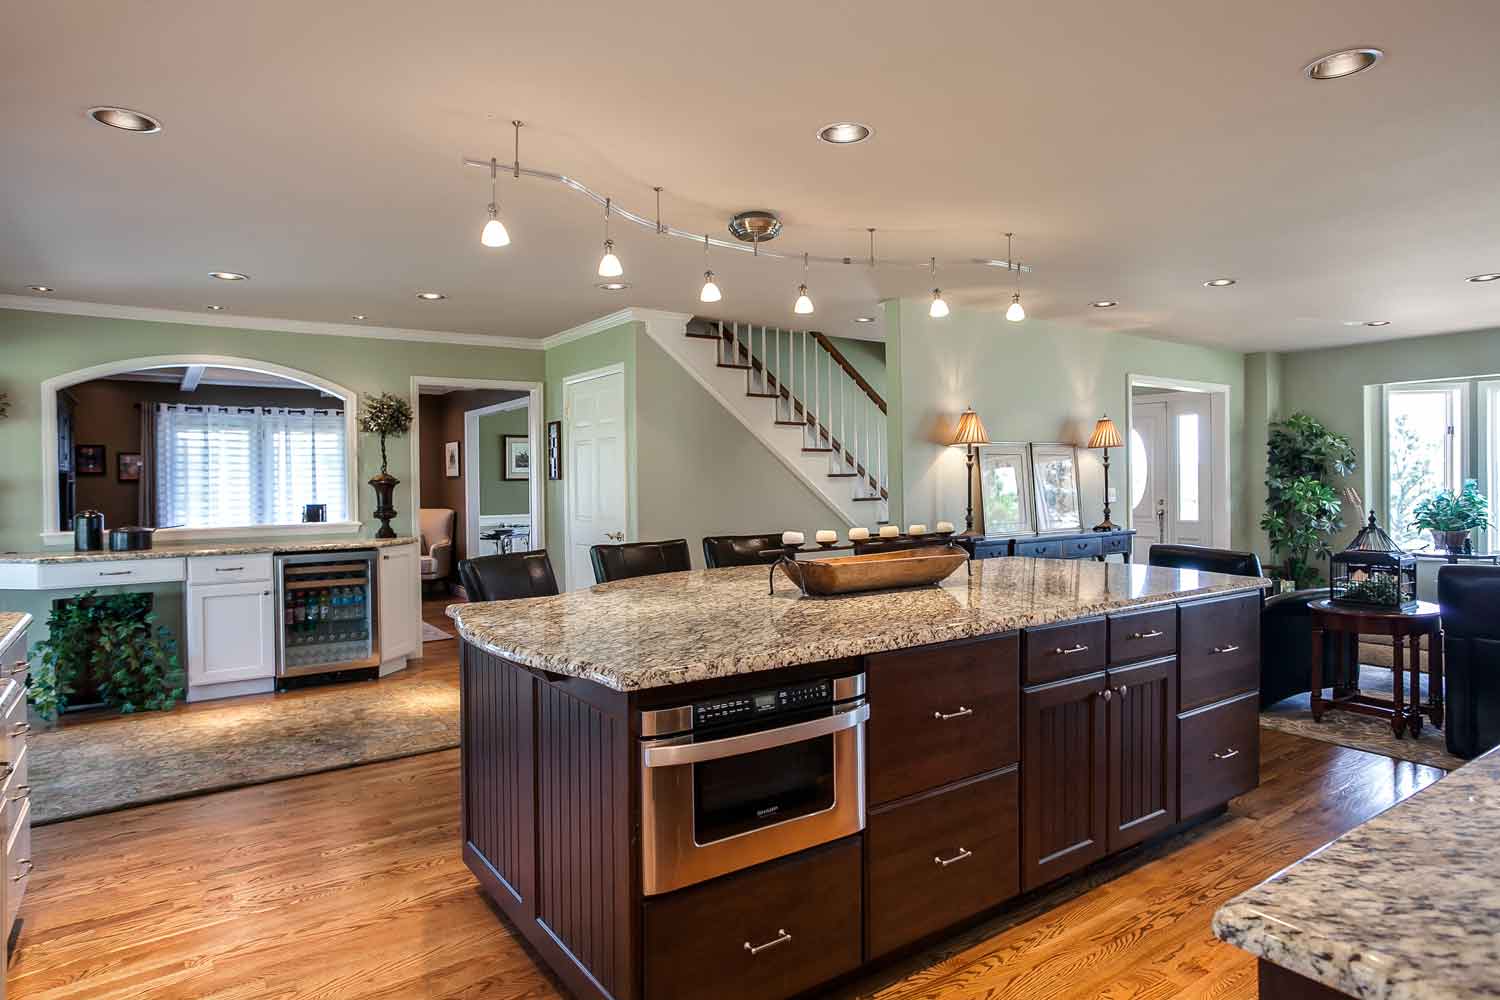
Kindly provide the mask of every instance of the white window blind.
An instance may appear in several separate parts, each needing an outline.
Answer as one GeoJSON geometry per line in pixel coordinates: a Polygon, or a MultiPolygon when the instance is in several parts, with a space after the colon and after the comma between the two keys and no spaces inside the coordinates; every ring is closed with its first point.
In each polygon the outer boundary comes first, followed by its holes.
{"type": "Polygon", "coordinates": [[[347,520],[344,413],[338,410],[157,404],[156,415],[158,524],[162,526],[229,527],[300,522],[304,503],[326,503],[329,521],[347,520]]]}

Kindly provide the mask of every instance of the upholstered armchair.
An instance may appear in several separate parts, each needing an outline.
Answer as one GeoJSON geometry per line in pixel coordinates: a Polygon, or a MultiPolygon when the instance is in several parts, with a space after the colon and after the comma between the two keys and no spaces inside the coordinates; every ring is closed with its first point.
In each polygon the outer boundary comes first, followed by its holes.
{"type": "Polygon", "coordinates": [[[1470,759],[1500,743],[1500,613],[1500,567],[1484,565],[1444,565],[1438,571],[1438,594],[1444,632],[1445,717],[1445,739],[1450,754],[1470,759]]]}
{"type": "Polygon", "coordinates": [[[424,589],[430,584],[448,580],[453,568],[453,540],[456,515],[454,510],[446,508],[422,508],[419,513],[419,527],[421,543],[420,576],[424,589]]]}

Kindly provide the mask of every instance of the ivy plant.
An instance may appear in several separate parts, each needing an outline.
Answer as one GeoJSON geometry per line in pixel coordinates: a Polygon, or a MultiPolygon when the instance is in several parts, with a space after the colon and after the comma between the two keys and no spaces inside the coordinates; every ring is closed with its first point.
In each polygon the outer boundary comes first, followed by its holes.
{"type": "Polygon", "coordinates": [[[1259,525],[1266,532],[1273,554],[1281,561],[1278,573],[1299,588],[1311,586],[1321,578],[1316,560],[1329,554],[1328,540],[1343,528],[1342,507],[1337,491],[1327,481],[1330,476],[1350,476],[1356,469],[1356,455],[1348,438],[1327,429],[1313,417],[1299,412],[1282,421],[1271,422],[1268,441],[1267,506],[1259,525]]]}
{"type": "Polygon", "coordinates": [[[88,591],[75,598],[55,603],[47,621],[49,636],[34,646],[33,655],[37,662],[28,689],[28,699],[40,716],[51,719],[65,710],[81,679],[90,679],[106,703],[123,713],[171,708],[182,696],[182,676],[176,640],[169,629],[158,624],[156,614],[147,610],[141,594],[99,595],[97,591],[88,591]]]}

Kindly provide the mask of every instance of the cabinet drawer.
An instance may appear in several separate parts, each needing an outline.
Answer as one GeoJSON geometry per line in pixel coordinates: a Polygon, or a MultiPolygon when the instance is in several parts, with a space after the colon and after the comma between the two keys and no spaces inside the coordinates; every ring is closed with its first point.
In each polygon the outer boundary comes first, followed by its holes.
{"type": "Polygon", "coordinates": [[[1024,683],[1031,685],[1089,673],[1102,669],[1106,662],[1106,642],[1107,632],[1105,619],[1098,618],[1026,629],[1024,683]]]}
{"type": "Polygon", "coordinates": [[[1129,552],[1131,547],[1131,535],[1109,535],[1101,539],[1101,554],[1119,554],[1129,552]]]}
{"type": "Polygon", "coordinates": [[[67,589],[182,581],[185,577],[185,560],[181,558],[157,558],[153,559],[125,559],[49,564],[39,566],[39,589],[67,589]]]}
{"type": "Polygon", "coordinates": [[[15,682],[6,682],[0,696],[0,760],[6,768],[13,767],[20,759],[28,742],[29,724],[27,720],[25,695],[23,690],[15,682]]]}
{"type": "Polygon", "coordinates": [[[198,584],[268,581],[272,579],[272,557],[269,553],[260,555],[200,557],[187,560],[187,582],[198,584]]]}
{"type": "Polygon", "coordinates": [[[654,1000],[776,1000],[787,998],[856,968],[861,962],[861,852],[857,836],[644,903],[644,993],[654,1000]]]}
{"type": "Polygon", "coordinates": [[[1175,606],[1160,609],[1108,616],[1109,644],[1109,664],[1117,665],[1171,655],[1177,651],[1177,610],[1175,606]]]}
{"type": "Polygon", "coordinates": [[[1014,766],[998,774],[970,781],[870,815],[866,838],[869,865],[868,916],[870,957],[876,957],[922,938],[1002,902],[1019,893],[1019,771],[1014,766]]]}
{"type": "Polygon", "coordinates": [[[0,647],[0,686],[6,678],[15,679],[20,686],[25,687],[29,669],[29,658],[28,635],[26,630],[20,630],[10,642],[0,647]]]}
{"type": "Polygon", "coordinates": [[[1020,557],[1045,558],[1062,558],[1062,543],[1057,540],[1017,540],[1014,544],[1014,555],[1020,557]]]}
{"type": "Polygon", "coordinates": [[[1181,676],[1179,689],[1182,711],[1216,702],[1245,691],[1258,690],[1260,681],[1260,594],[1254,593],[1230,598],[1183,604],[1180,609],[1180,646],[1181,676]]]}
{"type": "Polygon", "coordinates": [[[1062,557],[1072,559],[1086,558],[1102,555],[1102,541],[1096,537],[1085,537],[1083,538],[1070,538],[1063,541],[1061,545],[1062,557]]]}
{"type": "Polygon", "coordinates": [[[15,919],[26,891],[33,866],[31,858],[31,837],[30,806],[28,802],[23,804],[13,828],[7,831],[5,863],[5,905],[3,933],[8,936],[15,925],[15,919]]]}
{"type": "Polygon", "coordinates": [[[1005,557],[1010,554],[1011,543],[1009,539],[976,542],[974,558],[981,559],[1005,557]]]}
{"type": "Polygon", "coordinates": [[[870,655],[866,660],[871,719],[868,725],[868,783],[870,804],[879,804],[1013,764],[1019,759],[1019,637],[1014,635],[950,643],[870,655]]]}
{"type": "Polygon", "coordinates": [[[22,745],[18,758],[11,767],[0,788],[0,813],[4,822],[4,830],[12,830],[16,828],[18,818],[30,797],[29,772],[29,751],[22,745]]]}
{"type": "Polygon", "coordinates": [[[1254,789],[1258,783],[1259,747],[1259,692],[1250,692],[1229,700],[1204,707],[1179,716],[1179,744],[1180,774],[1179,791],[1180,815],[1185,820],[1227,802],[1234,797],[1254,789]]]}

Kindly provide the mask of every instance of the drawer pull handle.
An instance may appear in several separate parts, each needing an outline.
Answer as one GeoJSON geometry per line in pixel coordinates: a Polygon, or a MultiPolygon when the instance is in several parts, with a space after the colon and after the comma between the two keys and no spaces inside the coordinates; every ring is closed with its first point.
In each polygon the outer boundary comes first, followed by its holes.
{"type": "Polygon", "coordinates": [[[216,567],[214,571],[217,572],[239,572],[244,571],[245,567],[243,566],[235,566],[231,567],[216,567]]]}
{"type": "Polygon", "coordinates": [[[940,711],[935,711],[933,718],[939,721],[946,721],[962,717],[968,716],[973,714],[973,709],[961,705],[956,712],[948,713],[944,713],[940,711]]]}
{"type": "Polygon", "coordinates": [[[1214,758],[1220,760],[1227,760],[1239,755],[1240,751],[1234,748],[1228,748],[1224,751],[1213,753],[1214,758]]]}
{"type": "Polygon", "coordinates": [[[960,846],[957,854],[947,859],[937,856],[933,858],[934,863],[941,867],[947,867],[958,862],[972,857],[972,852],[960,846]]]}
{"type": "Polygon", "coordinates": [[[16,723],[12,733],[13,736],[20,736],[29,733],[32,725],[28,722],[16,723]]]}
{"type": "Polygon", "coordinates": [[[752,955],[756,955],[766,950],[791,941],[791,936],[783,929],[778,929],[777,937],[766,943],[758,946],[753,945],[748,941],[744,942],[744,949],[752,955]]]}
{"type": "Polygon", "coordinates": [[[1129,634],[1127,638],[1134,640],[1138,640],[1151,639],[1163,636],[1164,632],[1158,629],[1154,629],[1147,632],[1137,632],[1129,634]]]}
{"type": "Polygon", "coordinates": [[[1225,654],[1234,652],[1240,649],[1239,645],[1232,644],[1224,647],[1213,647],[1213,653],[1218,654],[1225,654]]]}
{"type": "Polygon", "coordinates": [[[101,577],[124,576],[133,575],[133,571],[129,570],[122,571],[101,571],[97,574],[101,577]]]}
{"type": "Polygon", "coordinates": [[[1110,688],[1105,688],[1099,693],[1105,702],[1109,702],[1112,697],[1112,692],[1110,688]]]}
{"type": "Polygon", "coordinates": [[[1077,644],[1072,647],[1066,649],[1058,647],[1053,650],[1054,655],[1071,655],[1087,651],[1089,646],[1082,644],[1077,644]]]}
{"type": "Polygon", "coordinates": [[[26,866],[25,871],[17,875],[12,876],[12,882],[20,882],[30,875],[34,869],[34,865],[31,859],[19,859],[17,864],[26,866]]]}
{"type": "Polygon", "coordinates": [[[22,785],[18,787],[18,792],[10,797],[11,801],[20,801],[29,798],[31,791],[31,785],[22,785]]]}
{"type": "Polygon", "coordinates": [[[24,660],[17,660],[8,672],[9,676],[15,676],[26,672],[28,668],[28,661],[24,660]]]}
{"type": "Polygon", "coordinates": [[[1116,689],[1122,700],[1126,698],[1128,691],[1128,686],[1122,685],[1116,689]]]}

